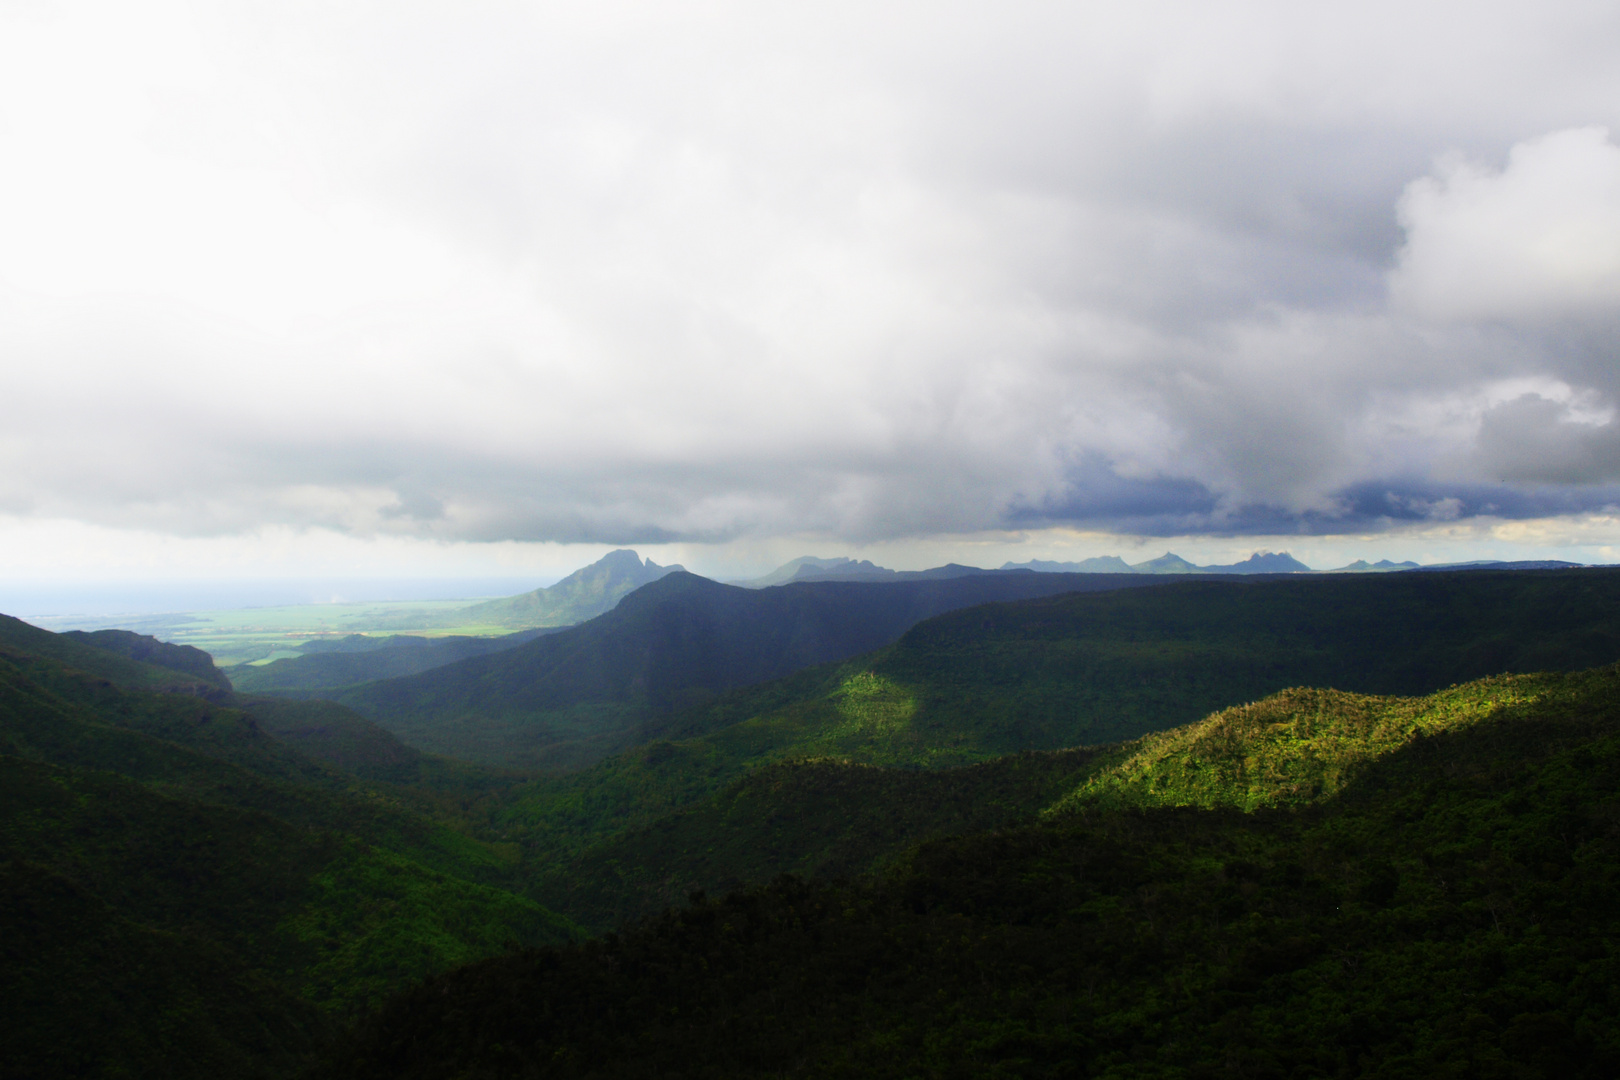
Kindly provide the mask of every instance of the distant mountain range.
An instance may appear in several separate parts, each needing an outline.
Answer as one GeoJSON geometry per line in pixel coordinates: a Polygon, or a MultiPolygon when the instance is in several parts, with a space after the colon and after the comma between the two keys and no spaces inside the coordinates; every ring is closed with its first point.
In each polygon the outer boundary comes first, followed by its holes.
{"type": "Polygon", "coordinates": [[[1408,561],[1398,563],[1385,559],[1372,564],[1359,559],[1350,564],[1330,571],[1322,571],[1330,573],[1360,573],[1397,571],[1419,569],[1419,564],[1408,561]]]}
{"type": "Polygon", "coordinates": [[[844,557],[825,559],[809,555],[792,560],[761,578],[727,582],[732,585],[748,588],[764,588],[800,582],[823,581],[902,581],[939,580],[998,572],[954,563],[919,571],[898,571],[878,566],[867,560],[855,560],[844,557]]]}
{"type": "Polygon", "coordinates": [[[1483,561],[1423,565],[1412,561],[1396,562],[1386,559],[1371,563],[1361,559],[1333,569],[1315,570],[1286,553],[1256,552],[1248,559],[1237,563],[1198,566],[1172,553],[1139,564],[1128,564],[1117,556],[1099,556],[1076,562],[1035,560],[1019,563],[1003,563],[1002,570],[1024,569],[1039,572],[1162,574],[1252,574],[1305,573],[1327,574],[1394,572],[1416,570],[1440,571],[1478,569],[1503,570],[1532,570],[1576,568],[1584,564],[1557,560],[1483,561]]]}
{"type": "Polygon", "coordinates": [[[1006,562],[997,571],[953,564],[922,571],[896,571],[877,566],[866,560],[806,556],[790,561],[764,577],[732,583],[751,588],[763,588],[799,581],[862,581],[928,579],[1012,571],[1031,571],[1043,573],[1119,574],[1264,574],[1313,572],[1311,568],[1287,553],[1257,552],[1244,562],[1222,565],[1198,566],[1171,552],[1152,560],[1132,565],[1117,556],[1101,556],[1070,562],[1035,560],[1020,563],[1006,562]]]}
{"type": "MultiPolygon", "coordinates": [[[[998,570],[1049,573],[1180,575],[1185,574],[1212,574],[1235,575],[1317,573],[1322,574],[1390,572],[1416,570],[1496,569],[1501,570],[1574,568],[1583,564],[1551,560],[1513,561],[1485,561],[1424,565],[1412,561],[1394,562],[1386,559],[1371,563],[1361,559],[1341,567],[1317,571],[1285,552],[1256,552],[1245,560],[1230,564],[1197,565],[1169,551],[1158,558],[1131,565],[1115,554],[1076,561],[1034,560],[1004,563],[998,570]]],[[[893,571],[864,560],[807,556],[795,559],[763,577],[730,583],[750,588],[762,588],[802,581],[863,581],[933,579],[996,571],[953,564],[922,571],[893,571]]]]}
{"type": "MultiPolygon", "coordinates": [[[[621,548],[548,588],[471,606],[453,614],[454,623],[511,628],[514,632],[499,636],[426,638],[404,634],[317,639],[298,647],[303,655],[258,665],[238,665],[227,672],[237,692],[333,696],[339,689],[377,681],[417,675],[477,656],[513,649],[537,636],[575,627],[610,611],[635,590],[683,570],[679,565],[663,566],[621,548]]],[[[895,571],[864,560],[803,556],[762,577],[729,584],[753,590],[820,583],[872,583],[941,582],[965,578],[1016,578],[1036,574],[1082,575],[1071,583],[1043,582],[1033,593],[1016,586],[960,594],[973,602],[1118,586],[1120,576],[1153,577],[1203,575],[1323,574],[1374,573],[1423,569],[1560,569],[1577,565],[1563,562],[1471,563],[1424,568],[1413,562],[1359,561],[1331,571],[1314,571],[1287,553],[1258,552],[1240,563],[1198,566],[1172,553],[1133,566],[1112,555],[1071,562],[1037,560],[1006,564],[995,570],[952,564],[920,571],[895,571]]],[[[917,619],[948,610],[955,602],[937,599],[942,605],[913,613],[903,625],[879,618],[885,637],[846,648],[822,642],[832,650],[807,663],[837,658],[886,642],[917,619]]],[[[118,649],[114,635],[151,643],[122,631],[102,631],[100,647],[118,649]]]]}
{"type": "Polygon", "coordinates": [[[1161,557],[1133,565],[1116,556],[1103,556],[1072,563],[1035,560],[1023,563],[1005,563],[1002,570],[1025,569],[1041,572],[1121,573],[1148,574],[1260,574],[1313,572],[1311,568],[1287,553],[1256,552],[1248,559],[1238,563],[1201,566],[1192,563],[1173,553],[1168,552],[1161,557]]]}
{"type": "Polygon", "coordinates": [[[883,581],[930,580],[1013,571],[1032,571],[1045,573],[1118,574],[1253,574],[1310,572],[1311,568],[1285,553],[1257,553],[1244,562],[1229,565],[1197,566],[1171,552],[1162,557],[1132,566],[1117,556],[1102,556],[1075,562],[1036,560],[1020,563],[1007,562],[997,570],[954,564],[918,571],[898,571],[878,566],[867,560],[805,556],[792,560],[763,577],[729,582],[746,588],[764,588],[804,581],[883,581]]]}

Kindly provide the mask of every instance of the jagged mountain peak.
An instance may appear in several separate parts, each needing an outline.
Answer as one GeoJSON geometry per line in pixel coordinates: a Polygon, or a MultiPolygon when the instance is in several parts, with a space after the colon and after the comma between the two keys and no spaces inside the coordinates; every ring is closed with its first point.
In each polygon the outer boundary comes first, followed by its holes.
{"type": "Polygon", "coordinates": [[[612,609],[621,598],[639,588],[672,573],[685,570],[681,565],[662,566],[630,549],[617,549],[605,555],[596,562],[575,571],[555,584],[521,595],[471,606],[463,611],[463,615],[474,621],[484,621],[494,625],[526,628],[570,625],[590,619],[612,609]]]}

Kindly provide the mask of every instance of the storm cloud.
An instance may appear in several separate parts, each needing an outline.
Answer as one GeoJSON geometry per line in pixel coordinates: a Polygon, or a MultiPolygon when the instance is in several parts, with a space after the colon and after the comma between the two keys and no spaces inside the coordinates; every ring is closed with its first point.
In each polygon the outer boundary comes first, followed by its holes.
{"type": "Polygon", "coordinates": [[[444,540],[654,543],[813,533],[857,543],[1056,525],[1146,535],[1366,532],[1422,521],[1541,517],[1614,507],[1620,478],[1620,363],[1620,16],[1610,4],[1423,4],[173,4],[38,3],[0,9],[0,514],[205,537],[283,526],[444,540]]]}

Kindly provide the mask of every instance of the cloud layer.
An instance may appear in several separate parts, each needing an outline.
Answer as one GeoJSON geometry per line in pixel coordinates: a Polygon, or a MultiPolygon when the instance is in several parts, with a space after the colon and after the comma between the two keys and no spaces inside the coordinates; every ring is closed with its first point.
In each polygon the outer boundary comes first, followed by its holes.
{"type": "Polygon", "coordinates": [[[20,5],[0,11],[0,513],[203,537],[285,526],[444,540],[648,543],[815,533],[859,543],[1052,524],[1150,535],[1366,532],[1410,522],[1577,513],[1620,503],[1615,342],[1620,303],[1620,19],[1602,5],[1367,4],[1343,11],[1291,4],[559,5],[20,5]]]}

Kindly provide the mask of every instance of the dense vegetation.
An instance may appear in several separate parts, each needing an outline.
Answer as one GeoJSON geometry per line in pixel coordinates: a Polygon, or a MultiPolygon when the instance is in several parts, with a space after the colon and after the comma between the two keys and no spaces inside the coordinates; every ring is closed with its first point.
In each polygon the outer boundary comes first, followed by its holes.
{"type": "Polygon", "coordinates": [[[1611,668],[1576,675],[1502,680],[1413,703],[1298,695],[1263,704],[1261,714],[1223,720],[1196,737],[1209,765],[1233,768],[1261,743],[1271,764],[1246,786],[1189,784],[1188,801],[1290,803],[1257,811],[1145,804],[1117,798],[1120,790],[1162,791],[1189,776],[1179,751],[1151,752],[1116,770],[1112,796],[1081,799],[1040,822],[932,842],[878,878],[816,886],[794,878],[692,906],[582,946],[528,951],[443,974],[395,1000],[334,1059],[333,1075],[400,1078],[470,1076],[1167,1076],[1608,1077],[1620,1068],[1620,911],[1612,901],[1620,876],[1620,673],[1611,668]],[[1305,799],[1288,769],[1277,726],[1322,733],[1316,750],[1355,774],[1341,786],[1305,799]]]}
{"type": "MultiPolygon", "coordinates": [[[[0,936],[5,945],[0,1037],[9,1073],[33,1077],[97,1075],[286,1075],[343,1018],[430,972],[519,946],[569,940],[574,926],[512,889],[521,877],[515,848],[468,835],[453,812],[438,812],[453,796],[365,782],[304,755],[265,733],[251,713],[203,696],[149,692],[175,675],[144,661],[19,624],[6,624],[0,655],[0,859],[6,882],[0,936]]],[[[464,793],[478,790],[476,770],[454,765],[464,793]]],[[[192,657],[150,649],[152,657],[190,664],[192,657]]]]}
{"type": "Polygon", "coordinates": [[[170,645],[123,631],[104,631],[93,634],[74,632],[59,635],[44,631],[10,616],[0,615],[0,647],[46,658],[126,688],[216,698],[228,693],[231,687],[204,652],[189,647],[170,645]],[[201,662],[207,662],[207,668],[199,670],[201,662]],[[146,647],[133,643],[146,642],[146,647]]]}
{"type": "MultiPolygon", "coordinates": [[[[1591,667],[1620,657],[1620,573],[1570,571],[1153,582],[1153,588],[1046,596],[1075,584],[1110,590],[1122,580],[1016,573],[882,584],[818,583],[747,592],[671,573],[592,623],[359,694],[432,690],[417,722],[506,761],[519,738],[547,765],[630,747],[571,776],[537,776],[433,755],[335,701],[233,694],[201,653],[123,632],[55,635],[0,617],[0,1035],[7,1070],[30,1076],[294,1076],[334,1035],[323,1067],[339,1076],[946,1075],[1607,1075],[1617,1068],[1613,891],[1620,882],[1620,670],[1591,667]],[[869,638],[888,644],[853,659],[800,667],[869,638]],[[514,709],[498,723],[460,711],[493,703],[514,709]],[[606,936],[575,946],[579,925],[606,936]]],[[[332,640],[309,655],[365,655],[360,643],[332,640]]]]}
{"type": "Polygon", "coordinates": [[[279,984],[246,969],[240,959],[199,937],[158,930],[127,919],[73,880],[13,857],[0,865],[0,966],[0,1024],[6,1075],[30,1078],[112,1076],[189,1077],[278,1077],[296,1072],[314,1048],[337,1031],[335,1021],[279,984]]]}
{"type": "Polygon", "coordinates": [[[1154,579],[1119,575],[1071,575],[1010,572],[876,584],[819,582],[756,590],[723,585],[679,571],[631,593],[611,611],[587,623],[495,654],[472,658],[414,676],[362,686],[332,695],[419,748],[492,765],[553,770],[577,768],[645,739],[644,727],[729,689],[782,676],[809,666],[858,655],[892,641],[916,623],[939,613],[989,601],[1038,597],[1079,590],[1143,587],[1154,579]]]}
{"type": "Polygon", "coordinates": [[[573,856],[709,798],[772,762],[819,757],[905,767],[962,765],[1024,750],[1107,744],[1190,723],[1216,710],[1301,685],[1380,694],[1418,694],[1501,671],[1576,670],[1620,658],[1620,571],[1596,570],[1199,581],[978,606],[922,621],[892,646],[850,661],[737,691],[643,732],[653,740],[571,776],[538,781],[503,800],[496,817],[501,832],[521,840],[542,865],[573,856]]]}
{"type": "Polygon", "coordinates": [[[1054,802],[1119,753],[1079,750],[1019,753],[965,768],[938,770],[892,769],[825,758],[765,765],[713,797],[641,827],[618,832],[571,857],[537,862],[535,890],[540,900],[603,933],[678,903],[694,892],[720,895],[788,873],[826,879],[853,877],[885,865],[923,840],[1005,826],[1029,818],[1054,802]]]}
{"type": "Polygon", "coordinates": [[[106,629],[92,632],[70,631],[60,636],[65,639],[90,645],[94,648],[166,670],[190,676],[200,684],[218,691],[230,691],[233,685],[216,667],[210,655],[202,650],[190,646],[168,643],[149,636],[118,629],[106,629]]]}

